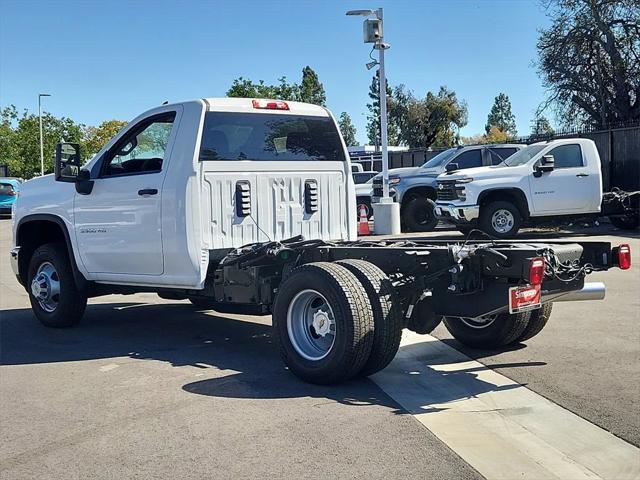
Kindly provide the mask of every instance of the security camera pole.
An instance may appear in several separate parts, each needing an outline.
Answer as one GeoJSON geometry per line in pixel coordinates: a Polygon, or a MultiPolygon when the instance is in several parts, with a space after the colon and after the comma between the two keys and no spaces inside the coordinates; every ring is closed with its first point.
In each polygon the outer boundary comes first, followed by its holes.
{"type": "MultiPolygon", "coordinates": [[[[383,194],[378,203],[373,203],[374,219],[374,229],[376,234],[400,234],[400,205],[389,196],[388,151],[388,128],[386,94],[386,81],[384,65],[384,50],[389,49],[389,45],[383,42],[383,11],[381,7],[376,10],[358,10],[348,11],[347,15],[357,15],[367,17],[363,22],[364,43],[374,43],[374,49],[378,50],[379,57],[378,61],[380,116],[382,159],[383,194]]],[[[376,64],[367,64],[367,68],[372,68],[376,64]]]]}
{"type": "Polygon", "coordinates": [[[42,94],[42,93],[38,95],[38,102],[39,122],[40,144],[40,149],[41,171],[41,176],[45,175],[44,174],[44,158],[43,137],[42,114],[41,105],[41,97],[50,97],[50,94],[42,94]]]}

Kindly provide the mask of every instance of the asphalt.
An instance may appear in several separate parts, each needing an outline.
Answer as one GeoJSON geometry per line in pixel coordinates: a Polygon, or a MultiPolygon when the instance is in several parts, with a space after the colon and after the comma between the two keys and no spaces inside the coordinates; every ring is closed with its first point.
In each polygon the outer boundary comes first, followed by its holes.
{"type": "MultiPolygon", "coordinates": [[[[27,295],[11,275],[6,254],[0,256],[0,479],[41,478],[444,478],[481,478],[479,474],[370,380],[358,380],[336,387],[321,387],[304,384],[287,372],[270,342],[270,317],[252,317],[200,312],[186,302],[170,302],[149,294],[92,299],[83,323],[72,330],[50,330],[39,325],[29,310],[27,295]]],[[[614,270],[589,277],[607,282],[608,292],[605,301],[557,304],[548,328],[524,346],[502,353],[465,350],[441,326],[434,332],[442,341],[576,414],[636,445],[640,444],[640,382],[637,372],[640,362],[639,270],[636,264],[629,272],[614,270]]],[[[594,239],[631,244],[634,251],[640,251],[639,235],[613,231],[604,224],[596,229],[569,232],[551,231],[536,235],[551,239],[571,233],[585,240],[594,239]]],[[[9,221],[0,219],[0,252],[7,252],[10,242],[9,221]]],[[[439,231],[429,236],[462,239],[460,235],[439,231]]]]}
{"type": "MultiPolygon", "coordinates": [[[[606,241],[615,245],[627,243],[632,247],[632,269],[624,271],[614,268],[604,272],[596,272],[588,276],[588,281],[603,281],[607,287],[606,299],[601,301],[555,303],[548,325],[538,336],[505,352],[475,350],[467,348],[454,340],[442,323],[432,334],[470,357],[476,359],[500,373],[633,444],[640,447],[640,321],[640,234],[637,230],[632,232],[615,229],[607,222],[598,226],[590,225],[586,228],[578,224],[567,229],[526,230],[520,238],[547,241],[572,238],[578,241],[606,241]]],[[[462,235],[448,231],[440,231],[426,235],[407,235],[416,238],[462,239],[462,235]]]]}
{"type": "MultiPolygon", "coordinates": [[[[0,478],[9,480],[41,478],[85,479],[90,478],[218,478],[392,478],[475,479],[481,476],[369,380],[353,381],[337,387],[320,387],[302,383],[286,370],[271,343],[269,317],[243,317],[196,311],[189,303],[164,301],[152,294],[102,297],[91,301],[82,325],[70,330],[52,330],[41,326],[30,313],[27,296],[12,277],[6,255],[0,255],[1,312],[0,332],[0,478]]],[[[0,223],[0,253],[9,251],[9,222],[3,219],[0,223]]]]}

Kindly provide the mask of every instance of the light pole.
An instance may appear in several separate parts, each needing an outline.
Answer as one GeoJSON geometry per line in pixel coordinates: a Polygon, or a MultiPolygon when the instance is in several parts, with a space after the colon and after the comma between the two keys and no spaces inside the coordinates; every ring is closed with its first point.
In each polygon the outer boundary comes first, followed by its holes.
{"type": "Polygon", "coordinates": [[[40,93],[38,96],[38,103],[39,121],[40,143],[40,149],[41,171],[41,176],[45,175],[44,174],[44,156],[43,135],[42,117],[41,102],[41,97],[50,97],[50,94],[46,94],[40,93]]]}
{"type": "MultiPolygon", "coordinates": [[[[378,65],[380,114],[380,133],[382,152],[382,178],[383,194],[378,203],[373,204],[374,216],[374,229],[377,234],[400,234],[400,205],[389,196],[388,153],[388,127],[386,93],[386,80],[384,62],[384,51],[391,47],[383,41],[383,9],[379,8],[375,10],[353,10],[345,13],[350,16],[362,16],[366,17],[363,24],[364,42],[374,44],[373,48],[378,50],[378,65]]],[[[377,63],[371,62],[366,65],[368,69],[373,68],[377,63]]]]}

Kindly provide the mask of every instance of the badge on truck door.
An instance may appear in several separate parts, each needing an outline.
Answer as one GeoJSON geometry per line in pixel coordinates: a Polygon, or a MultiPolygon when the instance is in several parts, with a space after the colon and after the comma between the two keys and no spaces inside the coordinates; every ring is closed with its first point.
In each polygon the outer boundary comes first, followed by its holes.
{"type": "Polygon", "coordinates": [[[517,313],[536,309],[541,306],[541,285],[525,285],[527,286],[511,287],[509,290],[509,313],[517,313]]]}

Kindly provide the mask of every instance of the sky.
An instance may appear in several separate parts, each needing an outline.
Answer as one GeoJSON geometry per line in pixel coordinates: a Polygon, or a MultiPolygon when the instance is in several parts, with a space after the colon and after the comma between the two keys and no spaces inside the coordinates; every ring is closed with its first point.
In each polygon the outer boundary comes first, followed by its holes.
{"type": "Polygon", "coordinates": [[[12,104],[37,113],[37,93],[51,93],[52,97],[43,99],[44,110],[91,126],[108,119],[131,120],[140,113],[161,103],[224,95],[234,79],[241,76],[274,84],[281,75],[299,83],[303,66],[310,65],[317,73],[326,90],[327,106],[337,115],[347,110],[356,126],[358,142],[365,143],[368,94],[372,73],[365,68],[371,47],[362,40],[362,17],[345,17],[346,10],[384,7],[384,40],[392,46],[385,54],[387,78],[391,86],[404,84],[420,98],[445,84],[468,104],[469,122],[460,132],[466,136],[482,133],[495,96],[501,91],[510,96],[519,134],[528,134],[535,110],[546,94],[535,69],[537,30],[549,24],[539,0],[314,0],[292,0],[234,1],[230,0],[30,1],[0,0],[0,108],[12,104]]]}

